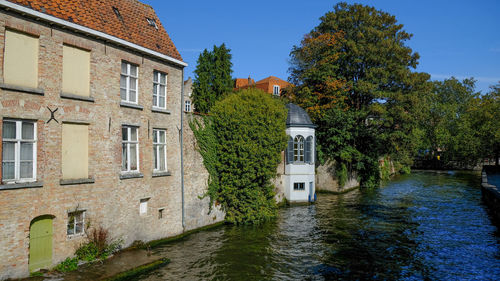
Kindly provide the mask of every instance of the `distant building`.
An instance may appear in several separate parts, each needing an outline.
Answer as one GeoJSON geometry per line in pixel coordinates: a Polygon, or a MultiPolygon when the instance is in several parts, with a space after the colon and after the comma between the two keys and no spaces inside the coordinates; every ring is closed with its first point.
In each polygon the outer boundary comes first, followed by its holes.
{"type": "Polygon", "coordinates": [[[266,92],[275,96],[281,96],[281,90],[285,88],[291,84],[286,81],[274,76],[270,76],[256,82],[250,77],[246,79],[244,78],[235,78],[234,90],[239,90],[248,88],[253,87],[260,89],[266,92]]]}
{"type": "Polygon", "coordinates": [[[193,82],[190,76],[188,79],[184,81],[184,112],[194,112],[194,109],[192,101],[192,86],[193,82]]]}

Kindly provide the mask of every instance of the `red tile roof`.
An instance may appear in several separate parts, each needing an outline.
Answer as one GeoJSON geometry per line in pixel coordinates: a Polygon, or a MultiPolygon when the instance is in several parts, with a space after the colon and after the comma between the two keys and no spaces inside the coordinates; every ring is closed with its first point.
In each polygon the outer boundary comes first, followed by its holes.
{"type": "Polygon", "coordinates": [[[255,87],[261,89],[266,92],[272,94],[274,85],[278,85],[281,89],[285,88],[291,84],[286,81],[274,76],[270,76],[268,77],[263,79],[256,82],[255,81],[254,83],[252,78],[252,85],[248,86],[248,79],[244,78],[236,78],[235,83],[235,90],[244,89],[250,87],[250,86],[255,87]]]}
{"type": "Polygon", "coordinates": [[[135,0],[8,0],[8,1],[58,18],[79,25],[116,37],[182,61],[181,57],[175,46],[160,21],[152,7],[135,0]],[[148,18],[156,23],[157,28],[148,23],[148,18]]]}

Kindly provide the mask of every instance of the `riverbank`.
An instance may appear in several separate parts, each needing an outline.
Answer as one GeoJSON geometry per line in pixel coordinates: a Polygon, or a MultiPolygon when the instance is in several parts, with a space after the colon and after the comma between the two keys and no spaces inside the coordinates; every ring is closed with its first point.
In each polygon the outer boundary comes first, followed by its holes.
{"type": "Polygon", "coordinates": [[[483,168],[481,180],[482,200],[487,204],[490,211],[497,223],[500,223],[500,170],[500,166],[484,166],[483,168]]]}

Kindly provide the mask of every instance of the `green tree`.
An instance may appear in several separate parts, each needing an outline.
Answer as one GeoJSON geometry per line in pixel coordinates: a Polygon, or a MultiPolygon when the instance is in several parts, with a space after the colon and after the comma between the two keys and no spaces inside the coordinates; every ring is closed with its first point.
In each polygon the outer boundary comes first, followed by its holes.
{"type": "Polygon", "coordinates": [[[411,72],[416,67],[419,56],[404,44],[412,35],[404,31],[402,25],[398,24],[394,16],[369,6],[357,4],[350,5],[342,2],[336,5],[333,11],[326,13],[321,19],[321,23],[305,36],[300,45],[293,48],[291,54],[291,82],[297,85],[289,96],[291,100],[306,108],[315,122],[319,125],[317,135],[324,157],[347,163],[349,167],[360,171],[362,186],[376,186],[379,181],[378,159],[385,154],[407,166],[411,165],[412,157],[421,145],[423,133],[419,126],[420,119],[424,116],[422,97],[430,90],[429,74],[411,72]]]}
{"type": "Polygon", "coordinates": [[[232,66],[230,50],[223,44],[219,46],[214,46],[212,51],[204,50],[200,55],[197,62],[197,66],[194,72],[193,91],[193,104],[196,111],[203,113],[208,113],[217,100],[219,100],[226,94],[232,91],[232,66]]]}
{"type": "Polygon", "coordinates": [[[444,165],[455,163],[463,166],[476,164],[481,155],[481,138],[479,134],[478,126],[482,126],[478,122],[483,114],[480,110],[481,98],[475,90],[475,80],[471,78],[460,81],[453,77],[440,81],[435,81],[432,93],[430,98],[428,118],[425,127],[427,131],[426,133],[430,147],[434,152],[441,151],[442,156],[441,159],[444,165]]]}
{"type": "Polygon", "coordinates": [[[281,160],[281,152],[285,149],[287,140],[285,131],[287,114],[285,106],[278,100],[273,98],[268,94],[255,88],[251,88],[238,92],[219,101],[213,106],[209,116],[205,117],[203,123],[195,121],[191,126],[198,142],[199,148],[210,176],[209,186],[207,195],[211,197],[211,205],[215,202],[220,203],[226,214],[226,220],[236,224],[257,223],[276,216],[276,203],[274,197],[274,186],[269,181],[276,176],[276,169],[281,160]]]}

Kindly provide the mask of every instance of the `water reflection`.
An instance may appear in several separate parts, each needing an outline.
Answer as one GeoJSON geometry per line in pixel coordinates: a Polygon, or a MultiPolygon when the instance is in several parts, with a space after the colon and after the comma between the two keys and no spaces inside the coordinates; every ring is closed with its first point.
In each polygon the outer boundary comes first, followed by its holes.
{"type": "Polygon", "coordinates": [[[479,180],[478,175],[458,173],[416,173],[390,181],[378,190],[356,191],[343,195],[321,195],[316,205],[306,206],[297,206],[280,210],[280,217],[276,221],[257,227],[237,227],[227,226],[193,235],[181,241],[161,247],[156,252],[173,259],[170,265],[142,278],[149,280],[327,280],[335,279],[410,280],[444,280],[453,279],[500,280],[500,242],[497,228],[492,224],[480,199],[479,180]]]}

